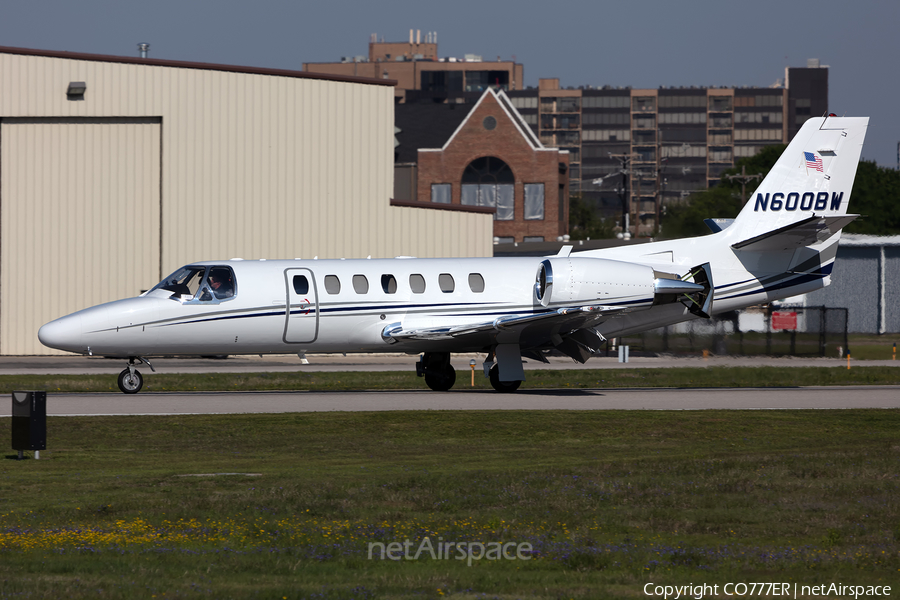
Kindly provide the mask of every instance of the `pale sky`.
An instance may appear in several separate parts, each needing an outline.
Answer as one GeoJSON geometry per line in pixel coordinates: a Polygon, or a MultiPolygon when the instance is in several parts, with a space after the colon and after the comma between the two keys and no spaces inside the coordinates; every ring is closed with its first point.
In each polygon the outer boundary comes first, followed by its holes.
{"type": "Polygon", "coordinates": [[[793,2],[789,0],[719,1],[635,1],[460,0],[433,2],[427,0],[327,1],[255,0],[147,0],[143,2],[109,0],[0,0],[0,45],[137,57],[137,42],[151,43],[150,58],[301,70],[303,62],[333,62],[343,56],[366,55],[371,33],[386,41],[408,41],[409,30],[437,31],[439,56],[481,55],[485,60],[513,59],[524,65],[525,85],[536,85],[539,78],[559,77],[563,86],[606,85],[651,88],[674,85],[768,86],[784,76],[784,66],[804,67],[809,57],[829,66],[830,111],[839,115],[872,117],[862,157],[896,169],[900,135],[900,81],[893,63],[900,53],[900,4],[899,0],[793,2]]]}

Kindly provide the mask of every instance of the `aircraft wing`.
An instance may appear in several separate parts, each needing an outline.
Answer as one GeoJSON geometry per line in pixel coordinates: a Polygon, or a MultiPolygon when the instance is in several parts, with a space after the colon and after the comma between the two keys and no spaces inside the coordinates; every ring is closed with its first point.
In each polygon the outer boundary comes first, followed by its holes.
{"type": "Polygon", "coordinates": [[[502,332],[522,333],[528,327],[530,337],[542,337],[548,342],[553,335],[565,335],[575,330],[593,326],[603,319],[626,310],[625,306],[611,306],[589,305],[576,307],[566,307],[539,313],[528,313],[505,315],[492,320],[444,327],[404,328],[400,325],[386,327],[382,335],[386,341],[396,342],[415,340],[445,340],[487,334],[498,334],[502,332]]]}
{"type": "Polygon", "coordinates": [[[778,251],[807,246],[821,242],[826,240],[860,215],[841,215],[839,216],[812,216],[792,224],[742,241],[731,245],[735,250],[758,251],[778,251]]]}

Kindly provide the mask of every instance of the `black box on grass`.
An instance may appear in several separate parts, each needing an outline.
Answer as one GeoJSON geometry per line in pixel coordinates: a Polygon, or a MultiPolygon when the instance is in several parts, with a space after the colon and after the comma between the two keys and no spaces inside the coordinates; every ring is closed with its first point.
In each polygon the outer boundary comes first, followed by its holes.
{"type": "Polygon", "coordinates": [[[13,391],[12,396],[12,450],[46,450],[46,391],[13,391]]]}

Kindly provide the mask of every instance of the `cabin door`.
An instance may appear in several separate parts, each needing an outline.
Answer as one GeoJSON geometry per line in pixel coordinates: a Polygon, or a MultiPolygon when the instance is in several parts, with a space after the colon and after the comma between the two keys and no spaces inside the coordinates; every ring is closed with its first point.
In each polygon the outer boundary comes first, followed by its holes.
{"type": "Polygon", "coordinates": [[[312,271],[305,268],[291,268],[285,270],[286,296],[286,318],[284,336],[284,343],[298,344],[314,342],[318,335],[319,311],[316,283],[312,271]]]}

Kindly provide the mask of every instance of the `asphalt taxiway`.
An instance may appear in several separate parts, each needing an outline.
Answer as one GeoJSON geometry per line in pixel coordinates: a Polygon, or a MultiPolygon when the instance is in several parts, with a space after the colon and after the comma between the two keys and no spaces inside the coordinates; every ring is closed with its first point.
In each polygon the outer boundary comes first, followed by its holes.
{"type": "MultiPolygon", "coordinates": [[[[148,415],[413,410],[642,410],[900,408],[900,386],[855,386],[827,387],[655,389],[521,390],[512,394],[501,394],[488,390],[466,390],[464,376],[453,390],[446,392],[417,391],[316,392],[144,392],[134,395],[115,393],[48,393],[48,415],[148,415]]],[[[158,373],[227,373],[313,371],[413,371],[417,357],[403,354],[381,355],[309,355],[310,364],[302,364],[296,355],[213,358],[161,358],[152,361],[158,373]]],[[[550,358],[550,365],[525,360],[525,369],[568,369],[653,368],[732,366],[814,366],[846,368],[846,360],[815,358],[722,357],[690,358],[664,357],[633,357],[628,364],[618,363],[616,357],[593,358],[586,366],[578,365],[566,358],[550,358]]],[[[124,360],[75,356],[53,356],[45,357],[0,357],[0,374],[107,374],[114,378],[124,366],[124,360]]],[[[461,373],[466,373],[473,358],[480,375],[482,355],[453,355],[453,366],[461,373]]],[[[854,365],[900,367],[900,361],[864,361],[854,365]]],[[[12,402],[0,402],[0,416],[10,416],[12,402]]],[[[153,377],[146,366],[140,366],[146,377],[153,377]]]]}
{"type": "MultiPolygon", "coordinates": [[[[308,364],[302,364],[297,355],[231,356],[224,358],[155,358],[150,361],[158,373],[210,373],[364,371],[414,371],[418,356],[399,353],[391,354],[340,354],[308,355],[308,364]]],[[[846,367],[846,359],[830,358],[712,356],[708,358],[673,356],[646,357],[632,356],[628,363],[619,363],[616,355],[593,357],[583,366],[566,357],[549,357],[549,365],[528,359],[523,362],[526,371],[532,369],[618,369],[731,366],[826,367],[846,367]]],[[[0,357],[0,375],[29,374],[37,375],[56,374],[106,374],[117,375],[125,366],[126,360],[72,355],[53,356],[0,357]]],[[[458,372],[468,372],[471,359],[475,361],[476,369],[481,369],[484,354],[452,354],[452,364],[458,372]]],[[[879,360],[875,361],[853,361],[856,366],[885,366],[900,367],[900,361],[879,360]]],[[[144,374],[151,371],[145,364],[138,367],[144,374]]]]}
{"type": "MultiPolygon", "coordinates": [[[[900,386],[843,386],[835,387],[761,388],[522,390],[508,395],[486,390],[468,391],[457,389],[447,392],[414,391],[326,392],[157,392],[128,395],[117,393],[48,393],[47,412],[50,416],[223,414],[346,411],[445,410],[699,410],[722,409],[751,410],[883,408],[900,408],[900,386]]],[[[11,403],[0,403],[0,416],[10,416],[11,403]]]]}

